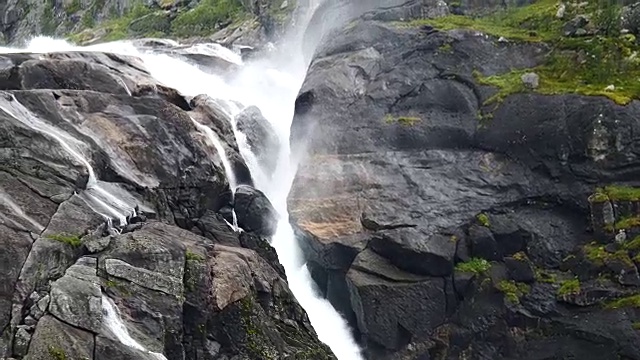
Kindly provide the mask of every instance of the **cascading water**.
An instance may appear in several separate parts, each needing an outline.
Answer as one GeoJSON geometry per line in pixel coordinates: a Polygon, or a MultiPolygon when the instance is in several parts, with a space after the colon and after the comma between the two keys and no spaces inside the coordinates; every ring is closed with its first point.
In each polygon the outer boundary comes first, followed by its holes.
{"type": "MultiPolygon", "coordinates": [[[[346,322],[325,299],[318,294],[306,265],[289,220],[286,200],[292,184],[296,170],[288,145],[291,122],[293,115],[295,99],[305,77],[308,64],[302,53],[301,36],[294,36],[291,41],[285,42],[288,48],[271,54],[268,58],[247,64],[240,63],[242,69],[231,81],[204,71],[182,59],[168,55],[138,50],[131,42],[116,42],[84,47],[75,47],[63,41],[40,37],[33,40],[27,50],[34,52],[73,51],[103,51],[139,57],[156,80],[180,91],[183,95],[190,96],[205,94],[220,101],[230,120],[242,155],[251,171],[256,187],[265,193],[281,216],[272,243],[286,272],[290,288],[299,302],[306,311],[320,340],[327,344],[340,360],[360,360],[362,356],[346,322]],[[257,106],[273,127],[279,138],[281,146],[277,168],[271,177],[264,176],[242,133],[238,133],[234,118],[244,107],[236,105],[257,106]]],[[[194,120],[196,127],[207,135],[221,157],[231,188],[235,189],[235,181],[231,165],[217,136],[212,130],[194,120]]],[[[219,56],[238,61],[237,54],[216,45],[215,50],[219,56]]],[[[132,340],[124,328],[118,337],[123,343],[130,345],[132,340]]],[[[110,328],[122,330],[123,326],[115,324],[110,328]]],[[[103,299],[103,306],[109,306],[109,300],[103,299]]],[[[107,315],[107,319],[119,318],[107,315]]]]}
{"type": "Polygon", "coordinates": [[[122,321],[116,306],[110,298],[102,294],[102,301],[103,323],[122,344],[150,354],[152,356],[158,359],[167,360],[165,356],[159,353],[151,352],[131,337],[125,325],[122,321]]]}
{"type": "Polygon", "coordinates": [[[47,123],[25,108],[12,94],[0,92],[0,110],[24,125],[53,139],[75,160],[81,164],[87,169],[88,177],[86,188],[80,195],[96,212],[102,215],[107,219],[115,218],[120,220],[120,224],[125,224],[127,215],[135,214],[134,208],[128,205],[108,192],[100,186],[96,177],[95,172],[89,162],[83,155],[79,147],[82,144],[76,139],[67,133],[54,126],[47,123]]]}

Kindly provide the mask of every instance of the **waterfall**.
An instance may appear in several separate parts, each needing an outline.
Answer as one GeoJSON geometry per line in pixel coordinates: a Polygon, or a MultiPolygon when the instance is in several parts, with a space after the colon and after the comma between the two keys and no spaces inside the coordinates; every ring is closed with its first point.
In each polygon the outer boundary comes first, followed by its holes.
{"type": "MultiPolygon", "coordinates": [[[[240,70],[233,78],[219,76],[203,71],[196,66],[176,57],[155,53],[151,50],[140,51],[130,42],[124,41],[81,47],[75,47],[63,41],[40,37],[33,40],[25,51],[34,52],[69,51],[101,51],[139,57],[145,67],[156,80],[189,96],[204,94],[219,101],[233,127],[240,150],[252,174],[256,187],[265,193],[281,216],[276,232],[271,241],[285,270],[290,288],[298,301],[305,310],[320,340],[328,345],[339,360],[359,360],[363,358],[359,349],[345,320],[318,292],[307,268],[300,248],[288,219],[287,199],[296,171],[296,166],[289,149],[289,132],[294,113],[295,100],[302,84],[309,64],[302,53],[302,30],[296,29],[282,42],[286,47],[272,53],[263,59],[244,64],[231,50],[217,46],[214,51],[220,56],[232,59],[239,64],[240,70]],[[254,105],[258,107],[277,133],[281,146],[279,160],[274,174],[270,177],[263,176],[255,156],[247,145],[245,136],[236,129],[235,116],[245,107],[254,105]]],[[[218,151],[231,187],[234,191],[236,183],[233,171],[218,137],[210,128],[194,121],[199,131],[204,132],[218,151]]],[[[103,299],[111,326],[122,343],[136,347],[121,322],[114,322],[118,317],[113,315],[115,310],[108,300],[103,299]]],[[[78,152],[69,151],[79,160],[83,159],[78,152]]],[[[82,163],[89,167],[85,159],[82,163]]]]}
{"type": "Polygon", "coordinates": [[[123,344],[149,354],[158,359],[167,360],[165,356],[159,353],[149,351],[135,340],[130,335],[125,325],[121,319],[120,315],[116,306],[111,299],[103,294],[102,297],[102,301],[103,323],[116,338],[123,344]]]}
{"type": "Polygon", "coordinates": [[[85,167],[88,173],[88,178],[85,190],[80,195],[92,208],[95,212],[100,214],[106,219],[115,218],[119,220],[121,224],[125,224],[127,215],[134,213],[133,208],[111,194],[100,186],[94,170],[89,162],[83,155],[79,147],[83,144],[72,136],[56,127],[47,123],[38,117],[21,104],[12,94],[0,92],[0,110],[16,120],[25,126],[43,134],[44,135],[55,140],[67,153],[72,158],[85,167]]]}

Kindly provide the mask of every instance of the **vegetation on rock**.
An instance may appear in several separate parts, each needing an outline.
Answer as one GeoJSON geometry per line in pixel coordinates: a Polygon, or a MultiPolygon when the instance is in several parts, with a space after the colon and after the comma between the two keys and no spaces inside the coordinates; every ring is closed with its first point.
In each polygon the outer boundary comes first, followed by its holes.
{"type": "Polygon", "coordinates": [[[61,349],[53,346],[49,348],[49,355],[55,360],[65,360],[68,358],[67,357],[63,349],[61,349]]]}
{"type": "Polygon", "coordinates": [[[389,114],[387,114],[384,119],[387,124],[392,124],[397,123],[406,126],[413,126],[420,122],[422,120],[418,117],[407,116],[403,116],[395,117],[389,114]]]}
{"type": "Polygon", "coordinates": [[[194,9],[180,13],[171,24],[171,28],[172,34],[179,37],[196,36],[204,36],[212,33],[216,30],[220,28],[220,24],[225,22],[228,23],[235,20],[243,14],[244,8],[239,0],[202,0],[194,9]]]}
{"type": "Polygon", "coordinates": [[[522,297],[530,292],[530,286],[524,283],[516,282],[512,280],[501,280],[496,286],[497,289],[503,293],[508,301],[513,304],[519,304],[522,297]]]}
{"type": "Polygon", "coordinates": [[[73,235],[64,233],[59,233],[61,234],[54,234],[45,236],[49,239],[58,241],[69,245],[73,247],[77,247],[81,245],[82,244],[81,237],[77,235],[73,235]]]}
{"type": "Polygon", "coordinates": [[[572,279],[563,281],[557,292],[558,296],[563,296],[579,294],[581,290],[581,288],[580,281],[576,278],[572,279]]]}
{"type": "Polygon", "coordinates": [[[636,294],[611,301],[605,304],[605,308],[609,309],[630,308],[640,308],[640,294],[636,294]]]}
{"type": "Polygon", "coordinates": [[[490,227],[490,223],[488,215],[484,213],[481,213],[477,215],[476,218],[480,225],[487,227],[490,227]]]}
{"type": "Polygon", "coordinates": [[[589,2],[585,8],[580,9],[571,7],[564,19],[583,14],[589,23],[590,32],[578,37],[565,37],[563,26],[566,21],[556,17],[558,2],[554,0],[540,0],[527,6],[513,8],[485,16],[476,17],[456,15],[452,15],[434,19],[422,19],[402,24],[406,26],[430,25],[443,30],[462,28],[477,30],[493,36],[500,37],[513,41],[536,42],[548,43],[550,50],[542,64],[532,69],[514,69],[508,73],[483,75],[479,71],[474,74],[480,84],[493,86],[499,89],[495,95],[486,100],[485,104],[498,103],[511,94],[532,91],[547,95],[573,93],[596,96],[605,96],[620,104],[626,104],[640,96],[640,83],[636,80],[640,75],[640,59],[637,55],[640,49],[634,36],[629,34],[620,35],[619,22],[620,7],[616,4],[608,2],[589,2]],[[520,77],[526,72],[534,72],[540,76],[539,86],[532,90],[526,89],[520,77]]]}
{"type": "Polygon", "coordinates": [[[487,271],[491,268],[491,264],[485,259],[479,258],[471,258],[469,261],[458,263],[455,268],[455,269],[459,271],[472,273],[479,274],[483,273],[487,271]]]}

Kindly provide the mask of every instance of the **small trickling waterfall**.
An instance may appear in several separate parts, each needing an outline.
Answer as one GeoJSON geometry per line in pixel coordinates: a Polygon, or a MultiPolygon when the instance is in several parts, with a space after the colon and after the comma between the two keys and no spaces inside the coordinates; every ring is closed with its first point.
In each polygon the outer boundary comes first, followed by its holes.
{"type": "Polygon", "coordinates": [[[167,360],[165,356],[159,353],[148,351],[146,348],[131,337],[125,325],[122,321],[120,315],[116,306],[111,299],[103,294],[102,297],[102,301],[103,323],[121,343],[125,345],[147,353],[158,359],[167,360]]]}
{"type": "MultiPolygon", "coordinates": [[[[234,173],[233,168],[226,154],[224,147],[216,133],[210,128],[201,124],[192,118],[192,121],[198,130],[205,134],[216,150],[220,158],[224,168],[232,195],[232,199],[235,196],[235,192],[238,185],[236,177],[234,173]]],[[[232,209],[233,223],[229,224],[234,231],[238,231],[240,230],[238,225],[235,210],[232,209]]]]}
{"type": "Polygon", "coordinates": [[[127,216],[136,214],[134,208],[111,194],[100,186],[94,170],[89,162],[82,154],[80,148],[83,144],[72,136],[56,127],[51,125],[39,118],[21,104],[12,94],[0,92],[0,110],[1,110],[22,124],[48,137],[53,139],[76,161],[81,164],[87,169],[88,175],[88,179],[85,190],[79,195],[91,206],[93,210],[108,219],[114,218],[119,220],[121,225],[125,223],[127,216]]]}

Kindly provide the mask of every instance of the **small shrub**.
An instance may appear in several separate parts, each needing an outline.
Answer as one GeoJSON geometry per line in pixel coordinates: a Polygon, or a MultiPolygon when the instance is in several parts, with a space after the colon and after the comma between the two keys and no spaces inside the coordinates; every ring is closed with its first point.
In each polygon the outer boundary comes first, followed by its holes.
{"type": "Polygon", "coordinates": [[[74,235],[63,233],[59,234],[48,235],[47,238],[61,242],[69,245],[73,247],[77,247],[81,245],[82,244],[81,237],[77,235],[74,235]]]}
{"type": "Polygon", "coordinates": [[[558,296],[563,296],[579,294],[581,290],[580,282],[576,277],[575,279],[563,281],[560,287],[557,292],[558,296]]]}
{"type": "Polygon", "coordinates": [[[476,218],[479,224],[486,227],[490,227],[490,223],[488,215],[484,213],[481,213],[477,215],[476,218]]]}
{"type": "Polygon", "coordinates": [[[487,271],[491,268],[491,264],[485,259],[479,258],[473,258],[468,261],[459,263],[454,267],[459,271],[472,273],[479,274],[483,273],[487,271]]]}
{"type": "Polygon", "coordinates": [[[513,304],[519,304],[522,297],[530,292],[530,286],[524,283],[521,283],[510,280],[501,280],[495,287],[504,294],[506,299],[513,304]]]}

